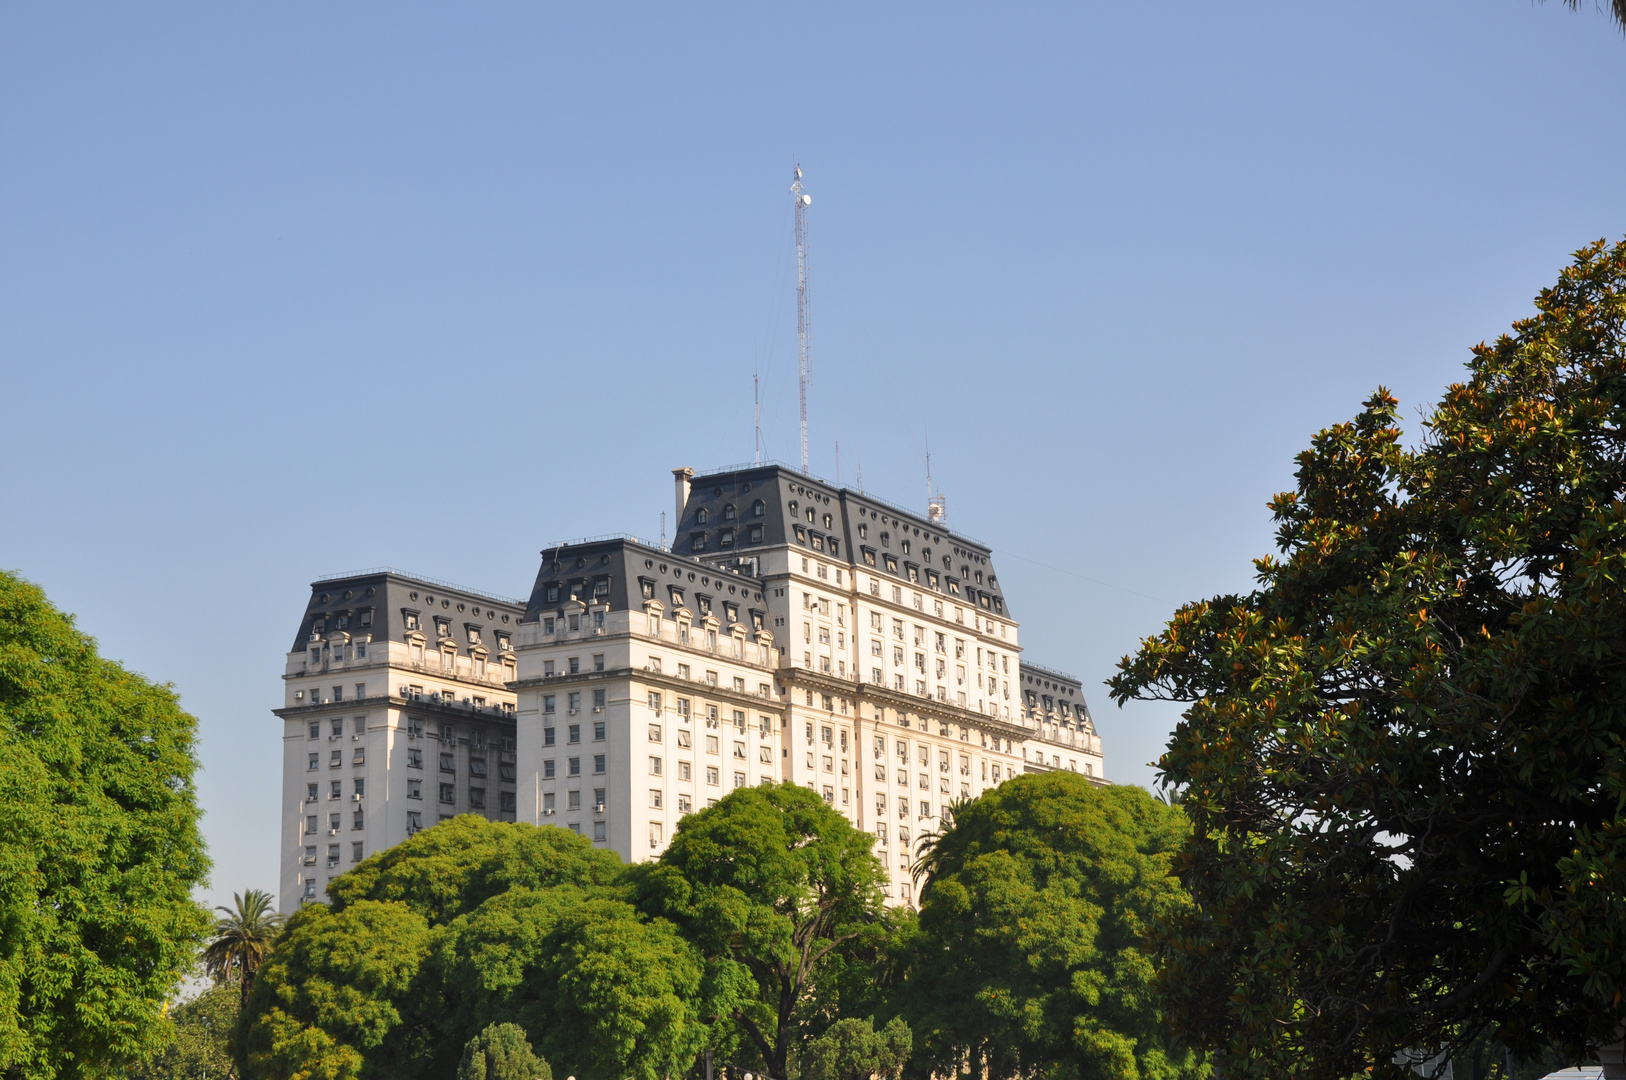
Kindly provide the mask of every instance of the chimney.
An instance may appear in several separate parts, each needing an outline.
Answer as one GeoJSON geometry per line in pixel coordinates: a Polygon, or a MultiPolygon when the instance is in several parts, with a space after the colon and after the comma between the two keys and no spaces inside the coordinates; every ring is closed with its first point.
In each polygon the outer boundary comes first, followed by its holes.
{"type": "Polygon", "coordinates": [[[694,474],[694,469],[687,467],[682,467],[673,470],[675,488],[676,512],[673,531],[674,541],[673,548],[677,546],[675,539],[679,532],[690,490],[690,481],[694,474]]]}

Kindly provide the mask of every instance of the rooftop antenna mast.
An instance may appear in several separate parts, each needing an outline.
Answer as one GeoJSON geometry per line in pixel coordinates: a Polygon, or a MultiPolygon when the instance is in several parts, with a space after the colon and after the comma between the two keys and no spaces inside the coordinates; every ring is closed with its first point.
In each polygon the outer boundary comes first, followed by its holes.
{"type": "Polygon", "coordinates": [[[762,457],[761,448],[759,376],[754,369],[753,374],[754,422],[754,445],[753,464],[761,464],[762,457]]]}
{"type": "Polygon", "coordinates": [[[794,199],[798,281],[797,290],[797,308],[799,343],[800,426],[801,471],[805,475],[809,473],[807,420],[808,340],[810,330],[807,291],[806,231],[807,227],[806,212],[811,203],[811,196],[805,193],[802,183],[802,171],[799,164],[795,165],[793,183],[790,189],[794,199]]]}

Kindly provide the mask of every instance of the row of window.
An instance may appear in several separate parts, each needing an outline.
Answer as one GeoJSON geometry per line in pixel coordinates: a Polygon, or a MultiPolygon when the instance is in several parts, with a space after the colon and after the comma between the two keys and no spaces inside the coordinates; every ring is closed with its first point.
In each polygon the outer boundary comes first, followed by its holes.
{"type": "MultiPolygon", "coordinates": [[[[295,702],[312,705],[336,703],[345,701],[345,687],[341,685],[333,685],[331,689],[331,696],[324,701],[319,687],[313,687],[295,690],[295,702]]],[[[366,699],[366,683],[359,682],[354,684],[354,699],[366,699]]]]}

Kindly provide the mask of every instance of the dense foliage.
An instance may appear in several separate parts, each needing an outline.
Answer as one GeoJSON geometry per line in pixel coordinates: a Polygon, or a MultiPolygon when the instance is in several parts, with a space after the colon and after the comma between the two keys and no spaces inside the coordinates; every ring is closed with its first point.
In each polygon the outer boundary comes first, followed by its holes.
{"type": "Polygon", "coordinates": [[[552,1080],[549,1064],[535,1055],[523,1028],[511,1023],[489,1025],[466,1045],[456,1073],[456,1080],[552,1080]]]}
{"type": "Polygon", "coordinates": [[[872,1019],[844,1018],[831,1025],[825,1032],[811,1040],[799,1056],[799,1080],[899,1080],[904,1065],[909,1060],[912,1044],[912,1031],[901,1018],[894,1017],[879,1031],[875,1031],[872,1019]]]}
{"type": "Polygon", "coordinates": [[[175,1006],[169,1012],[168,1039],[160,1049],[122,1073],[124,1080],[229,1080],[236,1072],[230,1053],[230,1038],[240,1010],[241,995],[235,979],[210,986],[194,997],[175,1006]]]}
{"type": "Polygon", "coordinates": [[[665,921],[645,918],[620,896],[622,868],[616,856],[561,828],[505,824],[466,815],[437,826],[373,857],[331,885],[332,905],[307,905],[293,918],[255,983],[237,1042],[237,1054],[249,1078],[445,1077],[454,1073],[467,1042],[493,1023],[516,1023],[532,1033],[544,1057],[589,1080],[651,1080],[687,1072],[704,1043],[706,1028],[695,1012],[702,974],[699,956],[665,921]]]}
{"type": "Polygon", "coordinates": [[[1273,501],[1281,557],[1259,559],[1254,592],[1190,604],[1122,666],[1111,687],[1118,700],[1142,695],[1191,702],[1160,767],[1179,786],[1196,829],[1179,870],[1198,904],[1172,939],[1165,987],[1184,1035],[1220,1047],[1228,1074],[1338,1079],[1388,1062],[1399,1047],[1464,1047],[1488,1033],[1524,1057],[1552,1043],[1577,1060],[1588,1047],[1615,1039],[1626,1016],[1626,447],[1626,244],[1586,248],[1511,333],[1474,350],[1466,382],[1452,386],[1429,415],[1416,450],[1402,447],[1394,398],[1380,390],[1353,421],[1322,431],[1298,460],[1297,489],[1273,501]]]}
{"type": "Polygon", "coordinates": [[[1183,913],[1190,903],[1168,869],[1188,827],[1184,815],[1135,787],[1102,788],[1073,772],[1022,775],[956,809],[952,825],[937,837],[924,861],[930,875],[922,891],[919,925],[900,1002],[915,1031],[914,1074],[954,1074],[968,1061],[974,1075],[1072,1080],[1171,1080],[1202,1075],[1193,1053],[1169,1049],[1157,1010],[1149,927],[1183,913]]]}
{"type": "Polygon", "coordinates": [[[722,1013],[739,1025],[772,1080],[785,1079],[789,1056],[802,1036],[797,1015],[807,1007],[807,992],[823,965],[878,942],[883,934],[880,891],[885,871],[871,853],[872,837],[857,830],[810,789],[784,784],[737,790],[713,809],[684,818],[656,867],[641,878],[640,896],[645,909],[671,919],[700,948],[707,961],[708,1010],[722,1013]]]}
{"type": "Polygon", "coordinates": [[[0,927],[0,1076],[24,1078],[96,1076],[111,1063],[143,1057],[163,1038],[163,1004],[177,986],[210,920],[189,894],[208,872],[194,792],[196,724],[178,705],[175,694],[99,657],[94,643],[49,603],[39,588],[0,571],[0,927]]]}

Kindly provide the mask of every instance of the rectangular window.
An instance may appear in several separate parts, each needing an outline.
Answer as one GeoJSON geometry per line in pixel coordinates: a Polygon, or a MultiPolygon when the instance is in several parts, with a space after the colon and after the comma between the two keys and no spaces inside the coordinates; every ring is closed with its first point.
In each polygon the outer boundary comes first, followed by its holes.
{"type": "Polygon", "coordinates": [[[580,741],[580,724],[567,725],[567,741],[571,744],[578,744],[580,741]]]}
{"type": "Polygon", "coordinates": [[[593,840],[596,842],[604,842],[607,838],[607,822],[600,820],[593,822],[593,840]]]}
{"type": "Polygon", "coordinates": [[[550,779],[555,776],[555,759],[544,759],[543,764],[543,776],[550,779]]]}
{"type": "Polygon", "coordinates": [[[686,749],[691,747],[692,737],[690,731],[679,729],[676,734],[677,747],[686,749]]]}
{"type": "Polygon", "coordinates": [[[691,763],[686,761],[680,761],[678,764],[678,779],[686,781],[692,780],[691,763]]]}
{"type": "Polygon", "coordinates": [[[418,811],[407,811],[407,821],[409,833],[414,833],[422,830],[422,814],[418,811]]]}
{"type": "Polygon", "coordinates": [[[512,813],[516,812],[516,796],[514,792],[504,791],[500,793],[500,812],[512,813]]]}
{"type": "Polygon", "coordinates": [[[439,785],[439,802],[443,804],[455,804],[455,784],[443,783],[439,785]]]}
{"type": "Polygon", "coordinates": [[[567,791],[567,810],[578,811],[581,809],[580,790],[567,791]]]}
{"type": "Polygon", "coordinates": [[[469,790],[469,804],[472,809],[484,809],[486,804],[485,801],[485,788],[471,787],[469,790]]]}
{"type": "Polygon", "coordinates": [[[647,736],[648,741],[658,743],[662,741],[662,729],[660,724],[649,724],[647,736]]]}
{"type": "Polygon", "coordinates": [[[606,755],[594,755],[594,773],[601,775],[606,772],[606,755]]]}
{"type": "Polygon", "coordinates": [[[555,695],[549,694],[543,696],[543,710],[544,714],[554,714],[556,711],[556,700],[555,695]]]}
{"type": "Polygon", "coordinates": [[[543,795],[543,814],[550,815],[554,813],[556,809],[556,795],[550,792],[543,795]]]}
{"type": "Polygon", "coordinates": [[[649,771],[650,775],[661,775],[662,771],[663,759],[652,755],[649,759],[649,771]]]}
{"type": "Polygon", "coordinates": [[[719,786],[719,769],[714,766],[708,766],[705,771],[706,773],[706,783],[711,786],[719,786]]]}
{"type": "Polygon", "coordinates": [[[648,706],[650,710],[660,714],[662,708],[662,696],[660,692],[654,691],[648,692],[648,706]]]}
{"type": "Polygon", "coordinates": [[[580,776],[580,757],[572,757],[567,759],[567,774],[570,776],[580,776]]]}
{"type": "Polygon", "coordinates": [[[606,737],[606,732],[605,723],[601,721],[594,723],[593,727],[594,731],[594,741],[603,741],[606,737]]]}

